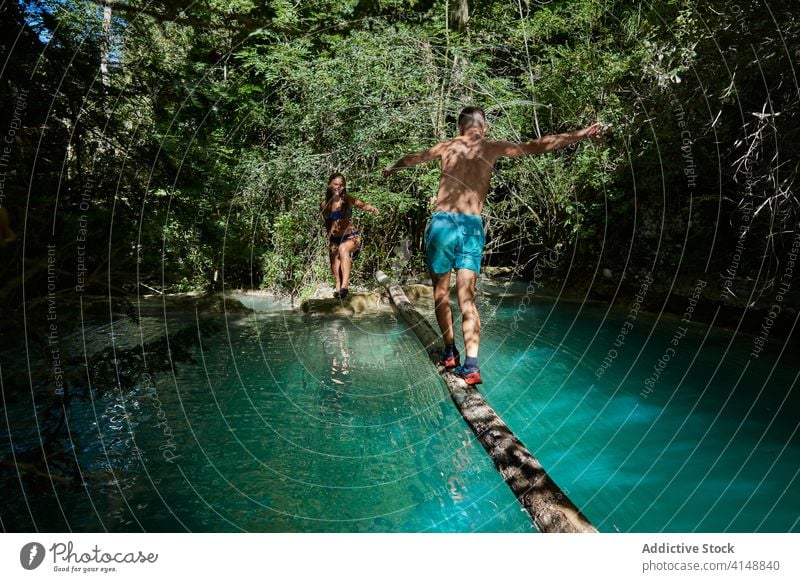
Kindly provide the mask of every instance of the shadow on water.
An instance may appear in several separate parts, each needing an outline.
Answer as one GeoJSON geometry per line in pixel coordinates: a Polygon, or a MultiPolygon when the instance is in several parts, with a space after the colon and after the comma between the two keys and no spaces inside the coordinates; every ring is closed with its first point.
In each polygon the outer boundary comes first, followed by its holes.
{"type": "MultiPolygon", "coordinates": [[[[186,321],[140,318],[129,312],[110,324],[87,318],[79,330],[66,335],[47,356],[57,357],[49,367],[33,360],[30,375],[5,364],[3,368],[3,414],[0,418],[0,483],[6,508],[16,507],[16,511],[3,511],[3,526],[6,531],[69,531],[77,521],[83,531],[103,531],[105,527],[96,503],[98,498],[105,498],[109,513],[125,513],[127,494],[120,480],[140,470],[142,459],[134,438],[141,401],[152,397],[152,379],[197,364],[194,354],[198,341],[198,331],[209,336],[223,331],[222,321],[200,317],[195,327],[186,321]],[[84,501],[80,510],[75,511],[69,507],[76,498],[84,501]],[[75,515],[85,510],[85,516],[75,515]]],[[[4,360],[17,363],[26,361],[26,355],[20,350],[5,352],[4,360]]],[[[120,519],[129,524],[134,522],[130,515],[120,519]]]]}

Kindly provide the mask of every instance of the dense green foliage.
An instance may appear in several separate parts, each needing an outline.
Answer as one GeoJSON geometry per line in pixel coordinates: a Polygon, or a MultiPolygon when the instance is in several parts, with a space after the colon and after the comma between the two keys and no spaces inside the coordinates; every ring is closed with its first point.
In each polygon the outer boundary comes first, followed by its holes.
{"type": "Polygon", "coordinates": [[[220,286],[279,288],[297,295],[329,277],[319,205],[329,173],[343,171],[353,194],[382,209],[379,217],[355,213],[367,245],[355,267],[355,283],[365,283],[375,269],[421,270],[422,235],[439,171],[433,163],[384,179],[379,170],[402,155],[454,134],[456,113],[468,103],[488,109],[494,139],[522,140],[574,129],[598,119],[614,124],[614,132],[602,142],[581,144],[549,156],[499,162],[487,210],[489,264],[529,269],[543,253],[558,252],[559,268],[589,279],[606,267],[618,278],[659,272],[664,282],[703,276],[719,288],[739,244],[745,249],[730,280],[758,293],[770,291],[783,271],[799,217],[793,182],[797,172],[798,88],[793,64],[800,49],[800,19],[790,2],[694,1],[634,2],[587,0],[465,2],[470,19],[450,14],[465,1],[381,0],[328,0],[317,2],[214,0],[168,2],[65,0],[2,3],[2,115],[0,131],[22,118],[7,163],[2,203],[21,239],[4,250],[4,295],[11,306],[46,292],[48,245],[55,245],[59,288],[70,289],[80,282],[78,265],[86,265],[85,291],[122,293],[144,287],[172,291],[220,286]],[[411,252],[410,262],[400,261],[397,249],[405,240],[411,252]]]}

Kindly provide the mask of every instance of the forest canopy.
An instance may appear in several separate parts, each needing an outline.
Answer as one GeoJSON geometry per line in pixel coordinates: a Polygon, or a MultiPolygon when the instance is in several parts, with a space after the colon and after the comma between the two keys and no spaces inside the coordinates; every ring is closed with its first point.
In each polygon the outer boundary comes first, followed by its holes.
{"type": "Polygon", "coordinates": [[[308,2],[233,0],[175,1],[33,0],[0,4],[2,135],[0,201],[18,238],[3,247],[3,309],[18,309],[31,297],[44,296],[54,279],[58,289],[98,294],[248,288],[272,289],[302,296],[328,277],[327,254],[319,207],[329,173],[345,173],[351,193],[381,209],[381,216],[357,215],[366,245],[354,273],[355,283],[367,283],[378,267],[402,276],[422,272],[422,237],[439,171],[433,163],[384,179],[379,170],[399,157],[454,135],[456,114],[467,104],[486,109],[492,138],[517,141],[572,130],[598,120],[613,125],[613,132],[600,142],[579,144],[554,154],[498,163],[485,213],[488,239],[486,262],[529,277],[541,257],[556,257],[552,276],[602,290],[603,281],[633,289],[650,274],[667,290],[703,276],[714,299],[743,305],[776,294],[797,249],[798,88],[795,67],[800,50],[800,18],[792,2],[666,0],[662,2],[489,0],[327,0],[308,2]]]}

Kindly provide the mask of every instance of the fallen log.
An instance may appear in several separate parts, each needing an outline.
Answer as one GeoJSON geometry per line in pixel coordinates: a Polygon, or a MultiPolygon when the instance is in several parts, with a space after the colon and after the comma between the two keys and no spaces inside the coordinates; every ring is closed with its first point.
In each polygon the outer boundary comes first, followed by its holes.
{"type": "MultiPolygon", "coordinates": [[[[549,476],[541,464],[529,451],[488,404],[478,390],[441,366],[437,366],[461,415],[492,459],[496,467],[538,529],[544,533],[597,533],[596,529],[549,476]]],[[[387,291],[400,316],[412,329],[433,362],[437,364],[441,348],[439,336],[424,317],[414,308],[399,285],[391,281],[382,271],[378,271],[375,278],[387,291]]]]}

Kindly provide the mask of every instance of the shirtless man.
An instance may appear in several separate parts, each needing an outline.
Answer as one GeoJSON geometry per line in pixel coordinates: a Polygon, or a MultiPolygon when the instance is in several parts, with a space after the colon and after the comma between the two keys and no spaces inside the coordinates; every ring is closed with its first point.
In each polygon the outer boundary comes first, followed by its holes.
{"type": "Polygon", "coordinates": [[[470,385],[481,383],[478,361],[480,330],[479,314],[474,300],[476,280],[479,273],[485,239],[481,214],[495,162],[502,157],[520,157],[553,151],[583,139],[599,136],[601,129],[599,122],[575,132],[547,136],[528,142],[516,143],[486,139],[485,135],[488,128],[484,112],[476,107],[467,107],[460,113],[458,121],[459,136],[451,140],[439,143],[427,150],[405,156],[383,171],[384,176],[389,176],[398,170],[436,159],[441,159],[441,174],[434,211],[425,233],[426,261],[432,277],[436,318],[442,332],[445,347],[439,363],[447,369],[452,369],[470,385]],[[460,353],[455,349],[452,315],[449,298],[450,270],[457,269],[456,285],[466,352],[464,366],[460,365],[460,353]]]}

